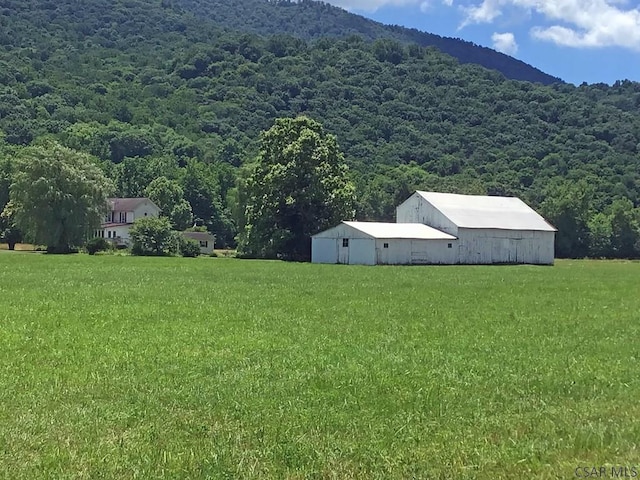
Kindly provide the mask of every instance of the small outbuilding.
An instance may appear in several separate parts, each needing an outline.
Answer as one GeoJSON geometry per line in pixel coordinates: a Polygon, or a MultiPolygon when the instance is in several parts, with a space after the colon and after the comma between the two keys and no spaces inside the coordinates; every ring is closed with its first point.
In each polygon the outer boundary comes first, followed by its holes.
{"type": "Polygon", "coordinates": [[[554,264],[554,243],[556,229],[534,210],[518,198],[512,197],[465,195],[433,192],[417,191],[396,209],[396,218],[398,222],[419,222],[457,237],[457,250],[456,264],[497,264],[501,263],[536,264],[554,264]]]}
{"type": "Polygon", "coordinates": [[[211,254],[214,250],[216,236],[208,232],[192,231],[183,231],[182,236],[186,239],[192,240],[198,242],[200,249],[200,253],[207,255],[211,254]]]}
{"type": "Polygon", "coordinates": [[[449,264],[456,263],[458,249],[457,240],[455,236],[420,223],[390,223],[345,221],[336,226],[312,236],[312,263],[373,265],[378,264],[449,264]]]}

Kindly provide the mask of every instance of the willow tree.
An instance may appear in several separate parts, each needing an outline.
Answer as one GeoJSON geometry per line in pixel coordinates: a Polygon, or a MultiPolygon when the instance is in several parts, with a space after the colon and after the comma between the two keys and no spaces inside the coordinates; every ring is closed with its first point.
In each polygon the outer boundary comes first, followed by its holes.
{"type": "Polygon", "coordinates": [[[82,245],[98,225],[107,208],[107,198],[114,187],[88,155],[70,149],[55,143],[24,148],[17,163],[10,191],[11,204],[15,222],[22,232],[37,244],[46,245],[49,252],[56,253],[67,253],[82,245]]]}
{"type": "Polygon", "coordinates": [[[321,124],[307,117],[277,119],[272,128],[261,134],[259,153],[252,172],[246,184],[246,194],[245,227],[240,236],[239,251],[241,255],[262,258],[281,258],[307,261],[310,257],[311,235],[354,217],[355,188],[349,177],[343,155],[340,151],[335,137],[325,132],[321,124]]]}

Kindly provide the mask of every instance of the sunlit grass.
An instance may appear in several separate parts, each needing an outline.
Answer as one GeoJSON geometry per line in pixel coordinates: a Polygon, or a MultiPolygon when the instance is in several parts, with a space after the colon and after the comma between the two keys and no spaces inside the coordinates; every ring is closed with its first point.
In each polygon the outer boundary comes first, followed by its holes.
{"type": "Polygon", "coordinates": [[[561,261],[554,267],[353,267],[205,258],[200,259],[27,255],[5,252],[0,258],[0,478],[515,478],[572,478],[578,465],[640,465],[640,377],[640,262],[561,261]]]}

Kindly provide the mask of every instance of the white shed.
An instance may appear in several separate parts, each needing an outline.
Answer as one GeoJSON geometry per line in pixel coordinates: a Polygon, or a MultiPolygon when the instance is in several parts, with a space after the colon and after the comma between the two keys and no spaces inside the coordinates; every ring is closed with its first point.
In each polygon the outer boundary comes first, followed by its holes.
{"type": "Polygon", "coordinates": [[[540,215],[518,198],[506,197],[465,195],[417,191],[408,199],[397,207],[397,222],[419,222],[450,234],[458,238],[457,261],[452,263],[473,264],[517,263],[524,264],[554,264],[554,242],[556,229],[552,226],[540,215]]]}
{"type": "Polygon", "coordinates": [[[312,236],[312,262],[316,263],[373,265],[378,264],[444,264],[455,263],[458,248],[456,237],[420,223],[398,223],[354,222],[346,221],[334,227],[312,236]]]}

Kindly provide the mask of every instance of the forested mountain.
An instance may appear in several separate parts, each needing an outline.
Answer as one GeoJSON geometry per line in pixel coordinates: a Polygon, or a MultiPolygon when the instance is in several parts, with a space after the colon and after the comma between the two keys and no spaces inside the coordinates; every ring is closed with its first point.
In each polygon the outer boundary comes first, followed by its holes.
{"type": "MultiPolygon", "coordinates": [[[[383,220],[393,218],[393,206],[416,188],[475,193],[518,195],[542,210],[560,228],[560,255],[585,255],[596,232],[610,239],[617,221],[634,230],[640,196],[640,84],[632,82],[576,87],[560,83],[549,86],[507,79],[496,71],[460,62],[436,49],[387,38],[367,41],[371,34],[307,40],[285,35],[261,36],[231,27],[237,18],[224,28],[209,17],[232,18],[231,2],[197,1],[0,0],[0,127],[4,136],[4,157],[10,156],[12,150],[50,136],[73,148],[95,154],[118,186],[118,195],[141,195],[151,180],[161,175],[179,182],[196,216],[204,219],[223,240],[232,242],[242,216],[242,166],[254,158],[259,133],[272,125],[275,118],[305,114],[321,122],[328,131],[336,135],[358,185],[359,218],[383,220]]],[[[269,24],[289,23],[292,11],[318,14],[317,24],[331,25],[328,19],[348,13],[326,5],[255,2],[248,26],[267,16],[269,24]]],[[[242,9],[253,2],[237,2],[242,9]]]]}
{"type": "Polygon", "coordinates": [[[206,19],[222,27],[265,35],[286,34],[307,40],[323,38],[343,38],[350,35],[357,35],[367,40],[390,38],[405,43],[413,43],[423,46],[432,46],[464,63],[478,64],[499,71],[508,78],[546,84],[561,82],[562,81],[508,55],[459,39],[444,37],[398,26],[387,26],[325,3],[312,0],[291,1],[287,0],[266,1],[262,0],[245,0],[241,1],[225,0],[175,0],[170,3],[171,7],[194,13],[198,17],[206,19]]]}

